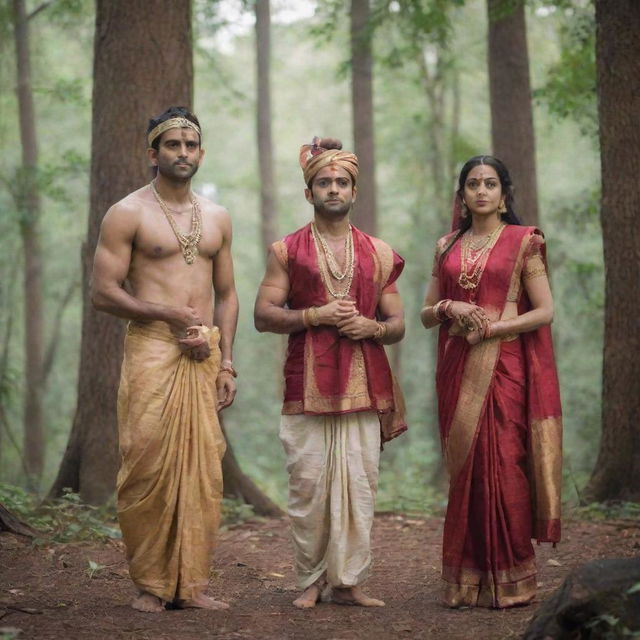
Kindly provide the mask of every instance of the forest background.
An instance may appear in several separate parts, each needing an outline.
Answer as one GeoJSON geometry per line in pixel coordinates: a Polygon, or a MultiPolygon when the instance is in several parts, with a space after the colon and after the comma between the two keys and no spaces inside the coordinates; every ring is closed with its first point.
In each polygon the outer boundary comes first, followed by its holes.
{"type": "MultiPolygon", "coordinates": [[[[404,257],[408,266],[398,284],[406,307],[407,336],[393,355],[406,397],[410,432],[386,447],[382,456],[378,509],[440,512],[445,500],[434,393],[435,335],[423,331],[418,318],[436,239],[449,230],[450,208],[457,172],[468,156],[491,152],[491,121],[487,59],[487,9],[484,1],[425,3],[428,36],[416,43],[401,16],[408,2],[383,2],[387,17],[372,32],[378,233],[404,257]]],[[[53,482],[65,450],[76,409],[82,322],[81,256],[87,233],[91,141],[94,4],[79,0],[30,5],[44,9],[30,21],[32,82],[39,139],[38,184],[42,200],[40,233],[43,261],[43,320],[46,375],[43,386],[44,464],[41,475],[27,473],[27,445],[23,437],[26,384],[25,318],[23,216],[15,197],[21,146],[11,16],[15,2],[0,2],[0,149],[3,159],[0,171],[0,482],[27,487],[44,496],[53,482]]],[[[576,505],[596,463],[601,429],[604,280],[602,233],[600,226],[600,165],[596,98],[595,15],[590,0],[525,3],[533,107],[540,225],[547,239],[556,314],[553,328],[564,410],[565,501],[576,505]]],[[[240,375],[237,401],[224,415],[226,431],[242,468],[279,505],[285,504],[286,478],[284,457],[277,437],[281,399],[282,337],[258,334],[253,327],[252,305],[264,268],[256,129],[256,60],[252,5],[236,0],[193,1],[194,107],[202,125],[205,160],[194,180],[194,189],[228,207],[234,222],[234,261],[241,306],[234,361],[240,375]]],[[[342,138],[346,149],[353,149],[348,9],[338,1],[271,0],[271,76],[273,151],[279,237],[309,221],[312,211],[304,199],[297,149],[317,134],[342,138]]],[[[171,64],[170,43],[158,42],[158,54],[171,64]]],[[[129,161],[114,154],[113,163],[129,161]]],[[[135,100],[136,86],[127,89],[135,100]]]]}

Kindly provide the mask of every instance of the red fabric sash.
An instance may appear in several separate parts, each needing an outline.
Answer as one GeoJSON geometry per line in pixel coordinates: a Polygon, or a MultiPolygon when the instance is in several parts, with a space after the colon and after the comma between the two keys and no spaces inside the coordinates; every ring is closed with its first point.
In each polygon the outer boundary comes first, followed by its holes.
{"type": "MultiPolygon", "coordinates": [[[[393,391],[393,378],[384,347],[373,340],[354,341],[340,335],[334,326],[319,326],[290,335],[285,366],[285,413],[339,414],[365,410],[375,410],[381,413],[393,412],[397,407],[393,391]],[[350,394],[358,374],[356,363],[358,355],[355,351],[361,348],[370,403],[363,407],[350,394]],[[310,400],[308,388],[313,378],[317,402],[310,400]]],[[[378,304],[384,288],[396,281],[404,268],[404,260],[386,245],[353,227],[355,266],[350,296],[354,298],[360,314],[369,318],[375,318],[378,304]],[[385,256],[376,247],[385,246],[385,256]]],[[[288,306],[294,310],[328,303],[328,294],[320,274],[315,246],[310,224],[284,238],[287,254],[290,291],[288,306]]],[[[407,429],[404,422],[396,426],[398,434],[407,429]]]]}

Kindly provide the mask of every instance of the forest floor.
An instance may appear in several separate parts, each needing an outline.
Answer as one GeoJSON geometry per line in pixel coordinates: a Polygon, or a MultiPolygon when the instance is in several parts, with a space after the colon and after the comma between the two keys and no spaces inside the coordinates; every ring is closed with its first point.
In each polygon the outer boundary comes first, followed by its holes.
{"type": "Polygon", "coordinates": [[[439,604],[440,587],[439,568],[443,519],[394,514],[377,514],[374,526],[373,549],[375,556],[374,572],[366,587],[369,593],[386,601],[386,608],[366,609],[321,603],[314,609],[301,612],[290,605],[296,594],[289,538],[286,520],[250,520],[222,531],[212,572],[211,594],[231,604],[229,611],[172,610],[156,614],[140,613],[128,607],[134,592],[128,578],[122,543],[115,540],[103,543],[34,544],[7,533],[0,534],[0,638],[75,640],[130,639],[150,640],[245,639],[364,640],[429,638],[448,640],[497,640],[520,637],[540,602],[558,587],[570,570],[594,558],[637,556],[640,550],[640,528],[636,521],[565,521],[563,541],[555,550],[549,544],[537,547],[539,591],[537,601],[528,607],[497,611],[478,609],[450,610],[439,604]]]}

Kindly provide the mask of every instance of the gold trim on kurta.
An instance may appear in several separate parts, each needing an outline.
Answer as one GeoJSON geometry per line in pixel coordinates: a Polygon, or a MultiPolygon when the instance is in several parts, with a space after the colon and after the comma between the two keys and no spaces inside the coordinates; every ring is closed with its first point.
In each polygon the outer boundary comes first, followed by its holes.
{"type": "Polygon", "coordinates": [[[326,396],[319,391],[315,376],[315,357],[311,340],[306,340],[305,348],[304,411],[312,413],[331,413],[370,409],[372,404],[368,389],[366,372],[361,345],[357,343],[354,344],[352,359],[350,364],[347,388],[338,396],[326,396]]]}
{"type": "Polygon", "coordinates": [[[375,250],[373,257],[375,263],[374,280],[378,288],[380,294],[382,290],[385,286],[391,274],[394,262],[393,251],[389,245],[380,239],[371,237],[375,250]]]}
{"type": "Polygon", "coordinates": [[[280,240],[272,243],[272,250],[274,255],[282,267],[286,270],[288,269],[288,250],[286,245],[284,241],[280,240]]]}

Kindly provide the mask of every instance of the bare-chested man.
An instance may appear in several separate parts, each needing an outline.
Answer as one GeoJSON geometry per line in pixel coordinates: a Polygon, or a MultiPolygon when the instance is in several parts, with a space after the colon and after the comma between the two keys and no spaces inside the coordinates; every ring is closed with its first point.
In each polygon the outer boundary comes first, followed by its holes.
{"type": "Polygon", "coordinates": [[[314,138],[313,144],[301,147],[300,160],[306,185],[305,196],[314,209],[313,222],[272,245],[265,274],[255,302],[255,327],[260,331],[290,334],[284,371],[285,389],[279,436],[286,451],[289,476],[289,510],[298,583],[303,592],[292,604],[302,609],[315,607],[326,585],[331,587],[331,600],[336,603],[374,607],[385,603],[364,593],[361,586],[369,574],[371,562],[370,538],[378,479],[378,465],[381,439],[389,440],[406,430],[402,408],[383,345],[399,342],[404,335],[404,311],[396,283],[405,263],[385,242],[365,234],[350,224],[350,212],[357,193],[358,159],[353,153],[342,151],[339,140],[314,138]]]}
{"type": "Polygon", "coordinates": [[[226,447],[216,412],[232,404],[236,391],[231,351],[239,312],[231,253],[232,229],[228,211],[191,191],[191,180],[202,160],[201,132],[197,118],[183,107],[173,107],[148,123],[148,159],[157,170],[155,179],[111,207],[104,217],[94,262],[92,299],[96,308],[129,320],[118,400],[118,412],[121,464],[117,482],[119,519],[127,552],[130,575],[139,592],[131,606],[144,612],[160,612],[167,602],[179,607],[225,608],[229,605],[207,596],[210,557],[219,520],[222,491],[221,461],[226,447]]]}

